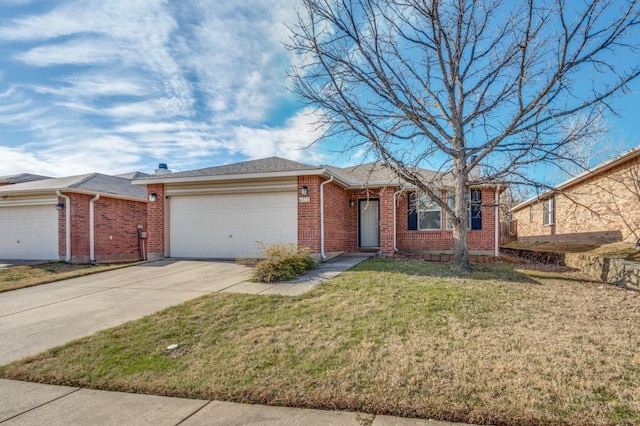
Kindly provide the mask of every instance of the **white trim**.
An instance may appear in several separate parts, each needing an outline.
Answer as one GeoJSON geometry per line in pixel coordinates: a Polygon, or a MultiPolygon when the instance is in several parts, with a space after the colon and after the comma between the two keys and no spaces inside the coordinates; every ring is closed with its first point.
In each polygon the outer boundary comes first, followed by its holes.
{"type": "Polygon", "coordinates": [[[236,194],[241,193],[270,192],[297,191],[297,181],[278,183],[263,183],[265,184],[255,183],[242,185],[238,184],[221,185],[213,187],[189,187],[177,188],[165,187],[165,196],[183,196],[206,195],[212,195],[230,193],[236,194]]]}
{"type": "Polygon", "coordinates": [[[31,206],[44,205],[51,204],[53,209],[58,202],[57,197],[53,196],[47,197],[40,197],[20,198],[8,197],[4,200],[0,195],[0,207],[8,207],[31,206]]]}
{"type": "Polygon", "coordinates": [[[394,193],[393,196],[393,248],[394,252],[398,252],[397,243],[397,196],[406,190],[403,188],[394,193]]]}
{"type": "Polygon", "coordinates": [[[219,181],[235,180],[262,179],[284,177],[291,177],[317,175],[325,174],[326,169],[314,169],[312,170],[304,170],[277,172],[248,173],[240,174],[229,174],[209,176],[174,177],[170,174],[156,179],[137,179],[132,181],[132,184],[137,185],[183,183],[219,181]]]}
{"type": "Polygon", "coordinates": [[[499,201],[500,193],[499,191],[500,185],[496,185],[495,200],[495,213],[494,211],[495,219],[495,227],[494,232],[495,236],[494,243],[494,256],[499,258],[499,238],[500,232],[499,225],[500,227],[499,218],[499,201]]]}

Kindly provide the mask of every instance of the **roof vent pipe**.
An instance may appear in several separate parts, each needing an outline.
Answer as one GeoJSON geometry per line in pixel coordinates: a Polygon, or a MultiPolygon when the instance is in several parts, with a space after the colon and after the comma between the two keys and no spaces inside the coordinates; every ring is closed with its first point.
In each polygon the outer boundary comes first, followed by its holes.
{"type": "Polygon", "coordinates": [[[167,164],[165,163],[159,163],[158,167],[159,168],[155,169],[155,175],[163,175],[171,173],[171,170],[169,170],[167,164]]]}

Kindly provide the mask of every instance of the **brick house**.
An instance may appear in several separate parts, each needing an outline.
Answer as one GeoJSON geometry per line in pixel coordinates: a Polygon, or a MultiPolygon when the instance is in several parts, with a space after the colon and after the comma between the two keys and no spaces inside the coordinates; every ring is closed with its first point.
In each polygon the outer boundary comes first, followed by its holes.
{"type": "Polygon", "coordinates": [[[0,187],[0,259],[53,260],[63,259],[70,262],[109,261],[128,261],[142,258],[142,245],[138,232],[146,228],[146,216],[147,196],[146,189],[131,185],[131,179],[94,173],[80,176],[31,180],[0,187]]]}
{"type": "MultiPolygon", "coordinates": [[[[390,254],[400,251],[418,251],[426,253],[451,253],[453,245],[453,234],[444,212],[409,185],[399,181],[390,170],[374,163],[345,168],[308,165],[276,157],[182,172],[161,174],[134,180],[134,184],[146,186],[148,198],[148,248],[150,258],[171,257],[212,258],[258,257],[260,253],[258,242],[269,244],[280,242],[297,244],[324,258],[335,253],[361,251],[369,251],[390,254]]],[[[470,210],[469,250],[473,254],[498,256],[498,197],[504,186],[492,184],[469,188],[474,205],[470,210]]]]}
{"type": "Polygon", "coordinates": [[[620,241],[635,242],[640,236],[640,146],[560,184],[554,189],[532,198],[514,207],[512,212],[517,224],[518,241],[531,242],[573,242],[606,243],[620,241]]]}

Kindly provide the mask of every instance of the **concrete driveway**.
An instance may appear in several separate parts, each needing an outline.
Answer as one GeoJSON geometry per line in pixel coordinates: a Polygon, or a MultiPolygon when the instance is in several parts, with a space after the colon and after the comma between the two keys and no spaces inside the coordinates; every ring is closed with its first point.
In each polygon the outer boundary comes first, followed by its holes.
{"type": "Polygon", "coordinates": [[[260,293],[266,290],[258,284],[246,282],[251,269],[231,262],[221,262],[164,260],[24,289],[0,293],[0,366],[93,333],[98,330],[115,326],[212,292],[223,291],[250,293],[260,293]]]}

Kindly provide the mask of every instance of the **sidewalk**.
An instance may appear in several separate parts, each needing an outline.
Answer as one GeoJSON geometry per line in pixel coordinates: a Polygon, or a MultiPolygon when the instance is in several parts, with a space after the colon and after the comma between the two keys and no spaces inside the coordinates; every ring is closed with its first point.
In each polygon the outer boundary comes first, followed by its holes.
{"type": "Polygon", "coordinates": [[[362,425],[381,426],[451,426],[455,423],[400,418],[388,416],[376,416],[351,412],[339,412],[231,403],[227,402],[186,399],[102,391],[40,384],[0,379],[0,425],[8,425],[114,425],[193,426],[216,425],[232,426],[249,425],[274,426],[297,425],[358,426],[362,425]]]}

